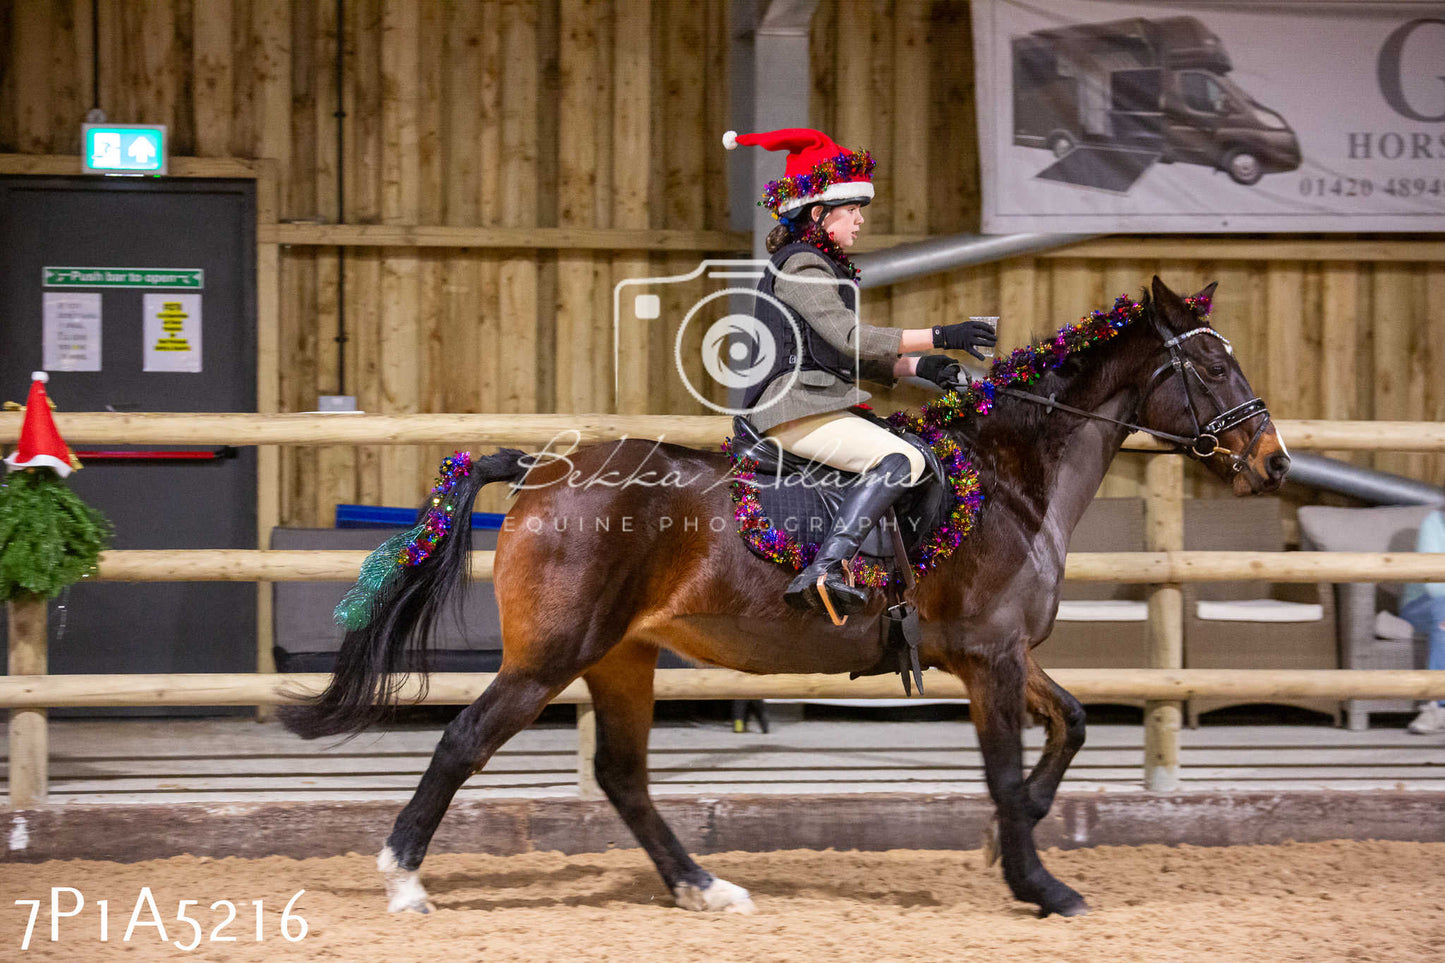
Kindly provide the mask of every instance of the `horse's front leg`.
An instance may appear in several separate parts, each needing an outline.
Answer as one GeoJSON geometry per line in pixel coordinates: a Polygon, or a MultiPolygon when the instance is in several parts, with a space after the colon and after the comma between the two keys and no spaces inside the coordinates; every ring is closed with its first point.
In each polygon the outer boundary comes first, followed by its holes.
{"type": "Polygon", "coordinates": [[[1046,674],[1029,653],[1026,657],[1026,704],[1029,711],[1043,720],[1046,730],[1046,743],[1041,756],[1024,783],[1025,806],[1036,823],[1049,813],[1060,784],[1070,764],[1085,740],[1086,714],[1079,702],[1046,674]]]}
{"type": "Polygon", "coordinates": [[[983,654],[963,655],[951,667],[969,689],[970,714],[977,731],[989,788],[998,816],[998,850],[1007,884],[1017,899],[1039,905],[1042,917],[1053,913],[1068,916],[1086,913],[1089,907],[1078,893],[1052,876],[1039,859],[1032,834],[1037,818],[1032,815],[1023,773],[1022,732],[1027,674],[1025,649],[1022,641],[988,648],[983,654]]]}
{"type": "MultiPolygon", "coordinates": [[[[1051,810],[1058,788],[1071,762],[1084,743],[1086,715],[1083,708],[1073,696],[1059,686],[1039,667],[1030,653],[1027,657],[1026,704],[1029,712],[1043,720],[1047,735],[1042,754],[1024,782],[1024,808],[1036,826],[1051,810]]],[[[998,822],[995,817],[986,830],[983,842],[986,862],[991,866],[998,858],[998,822]]]]}

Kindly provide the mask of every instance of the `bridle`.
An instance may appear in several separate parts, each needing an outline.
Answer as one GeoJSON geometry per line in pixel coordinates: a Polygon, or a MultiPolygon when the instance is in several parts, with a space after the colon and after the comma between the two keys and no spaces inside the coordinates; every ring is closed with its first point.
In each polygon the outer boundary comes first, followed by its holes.
{"type": "Polygon", "coordinates": [[[1194,437],[1188,443],[1188,453],[1201,460],[1216,455],[1223,455],[1230,460],[1230,474],[1236,474],[1245,469],[1261,438],[1272,421],[1264,401],[1257,396],[1226,410],[1223,403],[1198,371],[1192,360],[1182,355],[1179,346],[1194,336],[1211,336],[1222,342],[1229,354],[1234,355],[1231,342],[1206,324],[1172,338],[1151,310],[1150,317],[1171,357],[1153,373],[1136,409],[1140,411],[1156,387],[1162,383],[1160,376],[1173,372],[1179,376],[1186,404],[1194,430],[1194,437]],[[1243,452],[1237,453],[1220,445],[1219,435],[1258,416],[1263,416],[1243,452]],[[1191,375],[1219,413],[1212,420],[1201,426],[1190,388],[1191,375]]]}
{"type": "Polygon", "coordinates": [[[1236,475],[1248,468],[1250,458],[1272,420],[1264,401],[1257,396],[1226,410],[1222,402],[1197,370],[1192,360],[1183,354],[1179,346],[1193,337],[1210,336],[1222,342],[1229,354],[1233,354],[1232,343],[1211,327],[1204,325],[1173,337],[1155,315],[1152,304],[1147,308],[1149,318],[1170,357],[1152,373],[1135,408],[1134,421],[1124,421],[1064,404],[1051,397],[1047,398],[1014,388],[998,388],[997,393],[1091,419],[1108,422],[1173,444],[1172,452],[1185,454],[1202,461],[1220,454],[1229,459],[1229,472],[1236,475]],[[1156,389],[1168,381],[1170,373],[1178,376],[1194,432],[1191,438],[1137,425],[1138,414],[1156,389]],[[1244,451],[1236,452],[1220,445],[1219,435],[1261,415],[1261,420],[1244,451]],[[1190,388],[1192,378],[1201,388],[1219,414],[1202,425],[1190,388]]]}

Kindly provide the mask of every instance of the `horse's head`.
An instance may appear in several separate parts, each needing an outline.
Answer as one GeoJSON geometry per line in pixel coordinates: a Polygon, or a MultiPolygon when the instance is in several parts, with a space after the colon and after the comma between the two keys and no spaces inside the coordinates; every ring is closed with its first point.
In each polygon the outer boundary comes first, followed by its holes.
{"type": "Polygon", "coordinates": [[[1191,439],[1191,453],[1221,479],[1230,482],[1236,495],[1260,494],[1281,488],[1291,461],[1263,403],[1254,393],[1237,362],[1229,342],[1211,328],[1206,316],[1215,287],[1213,283],[1189,298],[1181,298],[1154,276],[1149,320],[1160,339],[1156,363],[1144,386],[1139,418],[1144,427],[1191,439]]]}

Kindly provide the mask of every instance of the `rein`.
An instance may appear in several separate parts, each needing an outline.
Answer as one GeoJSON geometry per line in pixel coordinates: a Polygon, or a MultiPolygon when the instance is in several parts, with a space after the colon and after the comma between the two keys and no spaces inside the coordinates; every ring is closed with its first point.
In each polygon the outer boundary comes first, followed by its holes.
{"type": "MultiPolygon", "coordinates": [[[[1171,338],[1151,310],[1150,318],[1171,358],[1154,371],[1136,408],[1140,409],[1161,382],[1160,375],[1178,374],[1194,432],[1193,438],[1152,429],[1133,422],[1116,419],[1059,402],[1052,396],[1047,398],[1014,388],[999,388],[998,394],[1041,405],[1050,411],[1056,409],[1085,418],[1109,423],[1146,434],[1174,445],[1174,451],[1202,460],[1219,454],[1229,458],[1231,473],[1238,473],[1248,467],[1248,460],[1271,421],[1268,410],[1263,400],[1256,396],[1228,410],[1198,372],[1190,359],[1183,356],[1179,346],[1191,338],[1204,335],[1215,337],[1233,354],[1232,343],[1212,328],[1201,326],[1171,338]],[[1262,419],[1243,452],[1239,453],[1220,445],[1219,434],[1261,415],[1262,419]],[[1189,387],[1189,374],[1193,376],[1220,414],[1202,426],[1189,387]]],[[[965,369],[965,381],[971,382],[965,369]]]]}

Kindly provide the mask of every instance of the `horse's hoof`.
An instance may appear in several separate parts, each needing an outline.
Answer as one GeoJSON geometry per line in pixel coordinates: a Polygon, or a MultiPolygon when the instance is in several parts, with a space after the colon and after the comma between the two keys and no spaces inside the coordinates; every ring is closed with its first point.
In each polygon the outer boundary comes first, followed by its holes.
{"type": "Polygon", "coordinates": [[[1000,855],[999,844],[999,835],[998,820],[996,815],[984,830],[982,841],[982,856],[985,867],[991,867],[997,863],[1000,855]]]}
{"type": "Polygon", "coordinates": [[[688,883],[679,883],[674,888],[674,894],[677,905],[684,909],[696,912],[726,912],[750,915],[756,911],[747,890],[721,879],[715,878],[704,888],[688,883]]]}
{"type": "Polygon", "coordinates": [[[419,872],[407,870],[400,865],[389,845],[378,854],[377,867],[383,878],[388,904],[388,913],[410,912],[425,915],[435,910],[419,880],[419,872]]]}
{"type": "Polygon", "coordinates": [[[1044,918],[1050,915],[1057,915],[1063,917],[1071,917],[1088,915],[1090,911],[1088,904],[1081,897],[1077,897],[1054,908],[1044,907],[1039,910],[1039,917],[1044,918]]]}

